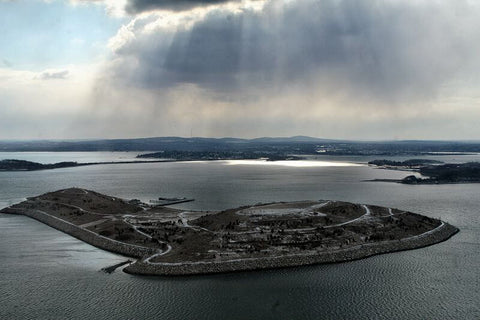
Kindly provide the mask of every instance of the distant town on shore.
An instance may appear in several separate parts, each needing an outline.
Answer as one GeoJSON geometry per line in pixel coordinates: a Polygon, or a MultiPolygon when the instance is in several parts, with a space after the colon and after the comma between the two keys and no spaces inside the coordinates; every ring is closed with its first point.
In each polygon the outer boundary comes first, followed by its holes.
{"type": "Polygon", "coordinates": [[[208,138],[194,137],[190,138],[174,137],[160,137],[129,139],[75,140],[0,140],[0,152],[33,151],[126,151],[149,152],[178,152],[177,156],[187,157],[189,151],[197,159],[203,151],[208,156],[225,153],[232,157],[238,152],[244,157],[249,154],[257,156],[255,157],[284,156],[288,154],[305,155],[323,154],[328,155],[372,155],[395,156],[458,154],[480,153],[480,141],[447,141],[425,140],[358,141],[350,140],[323,139],[304,136],[295,136],[293,137],[268,137],[252,139],[228,138],[208,138]]]}

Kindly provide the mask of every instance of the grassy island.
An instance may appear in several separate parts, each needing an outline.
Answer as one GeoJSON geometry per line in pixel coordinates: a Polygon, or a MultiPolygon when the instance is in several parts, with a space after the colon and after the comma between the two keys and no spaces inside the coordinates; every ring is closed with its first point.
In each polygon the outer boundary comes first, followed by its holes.
{"type": "Polygon", "coordinates": [[[423,247],[446,240],[459,230],[442,221],[402,210],[368,205],[326,200],[260,204],[217,212],[186,211],[160,206],[151,206],[136,200],[129,201],[78,188],[70,188],[29,198],[25,201],[1,210],[2,213],[27,215],[97,247],[139,259],[123,270],[130,273],[156,275],[180,275],[250,270],[347,261],[384,253],[423,247]]]}

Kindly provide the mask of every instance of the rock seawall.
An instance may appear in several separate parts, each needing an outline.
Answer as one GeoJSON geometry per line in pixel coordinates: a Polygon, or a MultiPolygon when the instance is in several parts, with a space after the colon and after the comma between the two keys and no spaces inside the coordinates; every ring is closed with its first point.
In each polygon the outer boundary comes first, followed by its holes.
{"type": "Polygon", "coordinates": [[[157,253],[156,249],[129,244],[121,242],[105,237],[86,229],[41,211],[37,210],[31,210],[11,208],[4,208],[1,213],[24,215],[44,223],[49,226],[66,233],[76,238],[101,249],[131,257],[140,258],[157,253]]]}
{"type": "Polygon", "coordinates": [[[424,247],[447,240],[459,231],[457,228],[446,223],[442,223],[442,225],[427,233],[406,239],[365,244],[357,246],[334,251],[311,254],[300,254],[266,258],[250,258],[226,261],[212,262],[161,263],[151,264],[144,261],[138,261],[123,270],[128,273],[147,275],[185,275],[219,273],[241,271],[267,269],[315,264],[344,262],[364,258],[375,255],[418,248],[424,247]]]}

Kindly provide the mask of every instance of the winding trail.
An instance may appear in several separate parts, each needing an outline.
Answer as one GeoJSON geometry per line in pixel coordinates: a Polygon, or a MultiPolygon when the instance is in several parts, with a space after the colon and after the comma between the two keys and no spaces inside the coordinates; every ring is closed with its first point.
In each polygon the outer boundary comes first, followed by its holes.
{"type": "MultiPolygon", "coordinates": [[[[208,264],[229,263],[234,262],[253,261],[266,259],[262,257],[242,258],[238,259],[233,259],[218,261],[197,261],[175,262],[152,262],[150,261],[156,257],[161,256],[167,253],[171,250],[170,245],[168,249],[165,253],[154,254],[143,261],[151,265],[176,266],[199,265],[204,264],[208,264]]],[[[438,231],[444,227],[445,224],[442,220],[440,225],[433,229],[425,232],[421,234],[398,240],[401,241],[407,241],[424,237],[430,234],[438,231]]],[[[378,243],[367,243],[365,244],[361,244],[345,249],[340,249],[333,252],[339,252],[356,248],[368,247],[378,245],[378,243]]],[[[277,257],[297,257],[310,255],[311,253],[304,252],[306,253],[298,253],[281,256],[277,257]]]]}
{"type": "Polygon", "coordinates": [[[366,210],[365,214],[357,218],[350,220],[349,221],[333,225],[329,225],[324,227],[325,228],[331,228],[346,225],[354,222],[356,221],[369,219],[367,218],[371,217],[371,211],[366,204],[361,206],[366,210]]]}
{"type": "MultiPolygon", "coordinates": [[[[81,225],[77,225],[47,213],[41,210],[34,210],[52,218],[82,229],[100,238],[123,245],[125,243],[98,234],[85,228],[109,221],[119,220],[132,227],[135,232],[149,239],[154,239],[162,246],[148,252],[149,256],[139,259],[138,261],[149,265],[170,266],[181,266],[224,263],[248,261],[266,259],[262,257],[238,258],[216,261],[194,261],[172,262],[153,262],[157,258],[166,255],[172,251],[173,247],[167,242],[156,239],[151,235],[141,230],[142,226],[136,225],[135,220],[131,219],[132,215],[125,215],[120,218],[111,215],[107,215],[87,210],[75,205],[55,202],[62,205],[80,210],[80,211],[102,216],[102,219],[86,223],[81,225]]],[[[332,225],[324,226],[324,228],[333,228],[342,226],[361,221],[373,221],[378,218],[389,217],[406,213],[406,211],[401,211],[397,210],[395,214],[391,208],[387,208],[389,214],[377,216],[372,215],[372,211],[368,205],[361,205],[365,213],[358,217],[348,221],[332,225]]],[[[197,231],[204,231],[210,233],[217,233],[199,226],[189,224],[189,220],[194,220],[195,216],[190,214],[193,219],[186,217],[189,211],[178,212],[177,225],[197,231]]],[[[422,238],[441,230],[447,225],[442,221],[437,227],[421,234],[414,235],[403,239],[398,240],[405,241],[422,238]]],[[[296,257],[315,254],[314,250],[309,252],[289,254],[280,257],[296,257]]],[[[315,230],[316,226],[311,228],[285,229],[285,231],[294,231],[305,232],[315,230]]],[[[349,250],[355,248],[370,247],[377,244],[367,244],[355,245],[348,248],[349,250]]],[[[144,249],[148,247],[126,243],[130,246],[144,249]]],[[[320,208],[330,202],[326,202],[322,204],[316,205],[314,209],[320,208]]],[[[258,231],[248,231],[242,233],[258,233],[258,231]]],[[[87,190],[79,189],[87,194],[87,190]]],[[[54,202],[47,200],[42,200],[46,202],[54,202]]],[[[310,213],[306,208],[305,213],[310,213]]],[[[318,253],[322,251],[315,251],[318,253]]]]}
{"type": "MultiPolygon", "coordinates": [[[[372,217],[370,207],[369,209],[367,205],[362,205],[366,213],[359,217],[342,223],[331,225],[324,226],[324,228],[332,228],[341,226],[349,224],[360,220],[364,220],[368,219],[372,217]]],[[[298,228],[282,229],[286,232],[304,232],[313,231],[317,229],[317,227],[309,227],[305,228],[298,228]]],[[[240,231],[238,232],[230,232],[230,234],[234,234],[238,235],[243,234],[252,234],[259,233],[256,231],[240,231]]],[[[328,201],[320,205],[316,206],[316,208],[319,208],[326,205],[332,201],[328,201]]],[[[255,207],[250,207],[253,208],[255,207]]]]}
{"type": "Polygon", "coordinates": [[[98,220],[87,223],[80,225],[78,225],[79,227],[84,228],[95,226],[110,220],[111,219],[102,219],[98,220]]]}
{"type": "MultiPolygon", "coordinates": [[[[168,253],[172,250],[172,246],[166,242],[167,250],[153,255],[145,259],[144,262],[151,265],[179,265],[208,264],[213,262],[200,261],[192,262],[180,262],[176,263],[160,262],[153,262],[151,261],[157,257],[162,256],[168,253]]],[[[338,224],[327,226],[324,228],[331,228],[346,225],[352,223],[356,221],[365,220],[369,219],[373,217],[370,208],[366,205],[362,205],[365,211],[363,215],[357,218],[338,224]]],[[[193,228],[191,229],[196,230],[201,229],[213,233],[213,231],[200,227],[188,225],[188,219],[184,215],[186,212],[179,213],[179,217],[184,227],[193,228]]],[[[221,262],[235,262],[264,259],[262,258],[244,258],[240,259],[235,259],[225,260],[221,262]]],[[[443,222],[440,226],[423,234],[414,236],[406,239],[414,239],[426,235],[435,231],[441,227],[445,224],[443,222]]],[[[316,227],[314,228],[284,229],[286,231],[300,231],[298,232],[312,231],[316,229],[316,227]]],[[[239,232],[238,234],[256,233],[256,231],[247,231],[245,232],[239,232]]],[[[389,216],[393,215],[391,208],[387,208],[389,209],[389,216]]],[[[291,256],[300,255],[304,255],[302,254],[295,254],[291,256]]],[[[329,202],[327,202],[320,206],[320,207],[325,205],[329,202]]]]}
{"type": "MultiPolygon", "coordinates": [[[[152,264],[156,264],[150,261],[158,256],[162,256],[168,253],[172,250],[172,246],[166,242],[157,239],[158,244],[166,245],[167,249],[150,256],[144,260],[145,263],[152,264]]],[[[124,218],[123,221],[127,224],[131,226],[136,232],[150,239],[154,238],[150,235],[146,233],[139,230],[138,231],[138,227],[127,221],[128,218],[124,218]]]]}
{"type": "Polygon", "coordinates": [[[153,255],[149,257],[144,260],[145,263],[154,265],[159,264],[163,264],[160,262],[152,262],[151,260],[156,258],[157,257],[162,256],[168,253],[172,250],[172,246],[170,244],[166,243],[167,249],[163,251],[153,255]]]}
{"type": "Polygon", "coordinates": [[[182,226],[188,228],[190,228],[196,231],[202,230],[210,233],[214,233],[214,232],[208,229],[198,226],[193,226],[188,223],[189,220],[183,215],[189,211],[183,211],[185,212],[180,212],[178,216],[182,223],[182,226]]]}
{"type": "Polygon", "coordinates": [[[141,246],[139,245],[122,242],[114,239],[103,236],[97,233],[70,222],[63,219],[57,217],[46,212],[41,210],[35,209],[36,210],[32,210],[40,213],[53,219],[57,220],[61,222],[77,228],[82,229],[82,230],[100,238],[123,245],[127,244],[128,245],[134,247],[145,249],[147,248],[148,250],[148,247],[141,246]]]}
{"type": "Polygon", "coordinates": [[[86,210],[78,206],[70,204],[62,203],[64,202],[59,202],[48,200],[43,200],[43,199],[40,201],[50,203],[59,204],[64,206],[73,208],[81,211],[82,212],[89,213],[95,215],[106,217],[113,217],[110,215],[103,214],[88,210],[86,210]]]}
{"type": "Polygon", "coordinates": [[[123,222],[130,226],[138,233],[150,239],[154,238],[150,235],[146,233],[139,230],[138,231],[138,226],[135,225],[131,223],[125,218],[124,220],[123,218],[123,222]]]}

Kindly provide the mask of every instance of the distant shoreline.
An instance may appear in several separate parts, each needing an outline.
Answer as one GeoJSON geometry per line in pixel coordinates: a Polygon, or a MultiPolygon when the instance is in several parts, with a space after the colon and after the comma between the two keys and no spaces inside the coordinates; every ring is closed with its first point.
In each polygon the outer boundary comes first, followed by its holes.
{"type": "Polygon", "coordinates": [[[300,160],[289,157],[284,159],[279,158],[274,160],[259,158],[250,159],[232,158],[217,158],[205,159],[201,158],[173,159],[149,160],[116,161],[102,162],[76,163],[78,162],[61,162],[50,164],[45,164],[23,160],[11,159],[0,160],[0,172],[22,172],[33,171],[50,170],[66,168],[84,167],[87,166],[104,165],[131,164],[165,163],[180,162],[210,161],[248,160],[258,160],[273,161],[284,160],[293,161],[300,160]]]}
{"type": "Polygon", "coordinates": [[[320,154],[329,155],[397,156],[430,155],[468,155],[480,153],[480,141],[476,140],[469,141],[453,140],[373,140],[369,141],[351,140],[326,139],[304,136],[282,137],[266,137],[250,139],[228,137],[222,138],[190,137],[170,137],[159,137],[124,139],[59,140],[0,140],[0,151],[11,152],[34,151],[66,152],[109,151],[125,151],[146,152],[171,151],[190,152],[234,152],[261,153],[265,152],[287,154],[312,155],[320,154]]]}
{"type": "Polygon", "coordinates": [[[438,185],[459,184],[476,184],[480,183],[480,181],[459,181],[455,182],[449,181],[451,182],[443,181],[437,181],[425,179],[424,180],[429,182],[421,182],[413,184],[411,183],[405,183],[401,181],[404,179],[373,179],[369,180],[362,180],[365,182],[381,182],[396,183],[410,185],[438,185]]]}
{"type": "Polygon", "coordinates": [[[480,183],[480,162],[454,163],[444,163],[436,160],[418,159],[412,159],[404,161],[395,161],[382,159],[384,160],[375,160],[368,162],[368,165],[373,165],[380,169],[408,171],[416,172],[427,178],[418,177],[414,175],[410,175],[402,179],[374,179],[369,181],[394,182],[405,184],[416,185],[420,184],[424,185],[439,184],[452,184],[475,183],[480,183]]]}
{"type": "Polygon", "coordinates": [[[100,165],[125,164],[136,164],[172,162],[177,162],[177,160],[171,159],[145,161],[147,160],[120,161],[98,162],[79,163],[75,162],[61,162],[50,164],[45,164],[34,162],[22,160],[12,159],[6,159],[4,160],[0,160],[0,172],[25,171],[30,171],[51,170],[56,169],[78,167],[100,165]]]}

